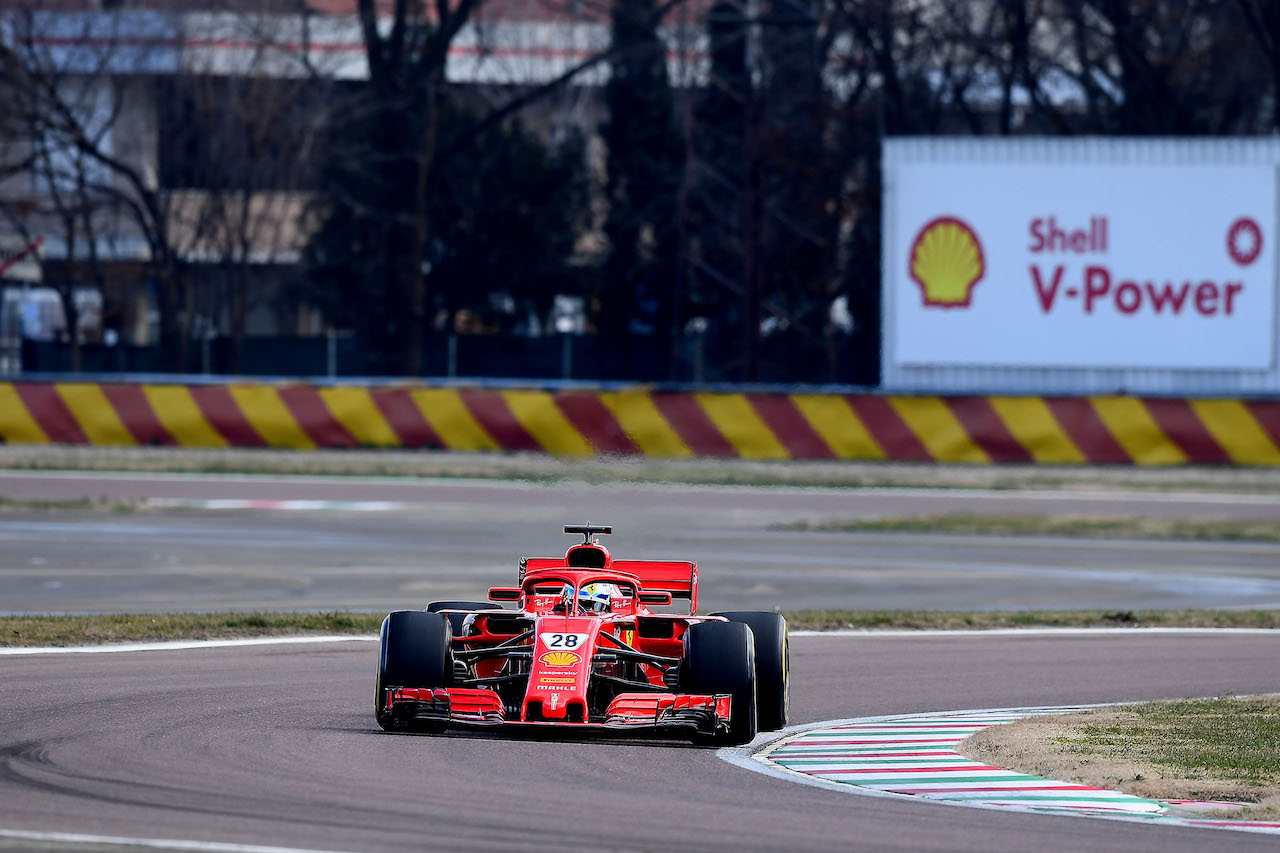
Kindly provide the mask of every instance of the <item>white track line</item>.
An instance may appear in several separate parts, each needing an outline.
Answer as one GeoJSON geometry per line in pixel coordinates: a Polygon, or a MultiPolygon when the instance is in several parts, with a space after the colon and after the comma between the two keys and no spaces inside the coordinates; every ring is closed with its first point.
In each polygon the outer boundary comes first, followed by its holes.
{"type": "Polygon", "coordinates": [[[274,499],[252,499],[226,498],[204,499],[182,498],[153,498],[145,498],[142,502],[147,507],[164,508],[219,510],[329,511],[368,512],[388,512],[411,508],[412,504],[394,501],[354,501],[299,499],[278,500],[274,499]]]}
{"type": "Polygon", "coordinates": [[[875,630],[844,629],[831,631],[795,630],[789,632],[790,637],[811,637],[816,636],[878,638],[925,637],[1024,636],[1067,636],[1170,634],[1199,634],[1280,635],[1280,630],[1265,628],[1150,627],[1045,627],[1039,628],[966,629],[955,630],[937,629],[897,629],[875,630]]]}
{"type": "Polygon", "coordinates": [[[211,842],[187,840],[139,838],[73,833],[28,831],[7,829],[0,829],[0,839],[9,839],[38,842],[50,842],[70,844],[112,845],[169,850],[198,851],[205,853],[342,853],[338,851],[246,844],[211,842]]]}
{"type": "MultiPolygon", "coordinates": [[[[1030,809],[958,800],[927,799],[909,794],[860,787],[853,784],[832,781],[766,764],[756,756],[765,754],[807,732],[839,726],[933,718],[941,716],[970,716],[1008,714],[1061,713],[1065,710],[1081,710],[1114,706],[1122,702],[1074,706],[1041,706],[1014,708],[987,708],[908,714],[896,714],[822,721],[791,726],[779,731],[759,734],[750,744],[739,747],[725,747],[716,751],[717,757],[738,767],[791,782],[861,796],[911,800],[926,806],[931,805],[985,809],[1007,813],[1013,811],[1037,813],[1030,809]]],[[[1196,820],[1167,816],[1158,819],[1119,813],[1070,813],[1066,816],[1203,829],[1219,829],[1277,835],[1277,830],[1271,827],[1225,826],[1209,824],[1210,818],[1196,820]]]]}
{"type": "Polygon", "coordinates": [[[166,651],[226,647],[326,643],[360,641],[377,641],[379,637],[370,635],[323,635],[319,636],[298,636],[219,640],[202,640],[115,644],[63,647],[0,647],[0,655],[82,654],[154,651],[166,651]]]}

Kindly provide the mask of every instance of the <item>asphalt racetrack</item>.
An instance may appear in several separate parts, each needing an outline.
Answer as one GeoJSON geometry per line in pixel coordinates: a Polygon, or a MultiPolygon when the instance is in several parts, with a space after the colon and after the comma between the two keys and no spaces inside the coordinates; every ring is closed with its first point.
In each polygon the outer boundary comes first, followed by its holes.
{"type": "MultiPolygon", "coordinates": [[[[744,770],[690,745],[629,740],[554,741],[493,735],[401,736],[379,732],[371,716],[377,644],[346,642],[118,653],[0,656],[0,850],[99,848],[3,836],[14,830],[355,851],[423,849],[710,850],[1275,850],[1275,836],[966,809],[819,790],[744,770]]],[[[1274,495],[768,489],[528,483],[16,474],[0,474],[0,496],[15,499],[232,499],[390,502],[377,511],[139,509],[132,511],[7,509],[0,517],[0,612],[420,607],[427,599],[476,596],[487,585],[512,583],[520,554],[558,554],[571,541],[556,526],[568,520],[615,524],[615,554],[699,560],[705,610],[728,606],[969,608],[1014,607],[1280,606],[1280,546],[913,535],[797,533],[768,529],[778,522],[945,512],[1060,513],[1275,519],[1280,507],[1274,495]]],[[[1092,703],[1280,690],[1280,637],[1263,634],[1124,634],[1083,636],[804,636],[792,640],[792,722],[975,708],[1092,703]]]]}
{"type": "Polygon", "coordinates": [[[559,531],[564,522],[611,523],[617,532],[604,540],[617,556],[698,560],[703,608],[994,609],[1280,607],[1280,543],[1175,542],[869,533],[809,533],[770,529],[780,523],[945,513],[1117,515],[1280,521],[1280,496],[1225,493],[753,488],[448,480],[416,480],[0,472],[0,497],[16,500],[314,500],[381,504],[379,510],[168,509],[49,511],[10,509],[0,515],[0,612],[387,609],[421,606],[431,599],[473,599],[489,586],[511,584],[521,555],[560,555],[571,541],[559,531]]]}
{"type": "MultiPolygon", "coordinates": [[[[709,749],[623,740],[562,742],[483,735],[411,736],[382,734],[371,716],[376,643],[343,642],[308,646],[264,646],[176,651],[0,657],[0,828],[344,850],[904,850],[1016,851],[1037,850],[1275,850],[1275,836],[965,809],[923,802],[865,798],[798,785],[731,766],[709,749]]],[[[796,637],[793,642],[793,716],[796,723],[851,716],[970,708],[1100,702],[1276,690],[1280,641],[1268,635],[1166,635],[1068,637],[796,637]]],[[[31,849],[32,842],[0,840],[0,849],[31,849]]]]}

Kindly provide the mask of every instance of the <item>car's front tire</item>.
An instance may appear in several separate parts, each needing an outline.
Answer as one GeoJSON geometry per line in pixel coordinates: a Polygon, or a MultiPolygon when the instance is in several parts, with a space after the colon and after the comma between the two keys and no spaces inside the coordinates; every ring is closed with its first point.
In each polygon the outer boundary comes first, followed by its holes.
{"type": "MultiPolygon", "coordinates": [[[[380,652],[375,697],[375,716],[380,727],[387,731],[404,731],[412,728],[395,720],[385,706],[387,689],[393,687],[413,687],[440,688],[446,686],[452,667],[451,631],[448,619],[442,614],[419,611],[395,611],[388,615],[382,624],[380,635],[380,652]]],[[[431,730],[443,727],[417,725],[416,730],[431,730]]]]}
{"type": "Polygon", "coordinates": [[[721,734],[695,737],[695,741],[721,745],[738,745],[750,742],[757,733],[757,688],[754,638],[747,624],[717,621],[691,624],[685,634],[679,681],[682,692],[690,694],[729,694],[731,699],[729,732],[721,734]]]}
{"type": "Polygon", "coordinates": [[[733,622],[745,624],[751,629],[755,642],[758,726],[761,731],[779,730],[787,726],[789,714],[789,643],[787,623],[782,614],[770,611],[730,611],[715,614],[733,622]]]}

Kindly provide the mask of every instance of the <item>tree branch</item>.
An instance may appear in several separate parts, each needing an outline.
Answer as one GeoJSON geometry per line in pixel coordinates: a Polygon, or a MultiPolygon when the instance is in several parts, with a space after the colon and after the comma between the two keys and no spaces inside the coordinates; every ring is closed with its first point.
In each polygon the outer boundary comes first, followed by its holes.
{"type": "MultiPolygon", "coordinates": [[[[440,156],[447,158],[479,136],[495,128],[508,118],[528,106],[556,92],[584,73],[617,57],[621,51],[617,46],[612,45],[603,51],[580,62],[551,80],[537,86],[505,103],[465,130],[453,137],[442,147],[440,156]]],[[[651,19],[655,25],[669,12],[683,4],[686,0],[666,0],[654,13],[651,19]]]]}

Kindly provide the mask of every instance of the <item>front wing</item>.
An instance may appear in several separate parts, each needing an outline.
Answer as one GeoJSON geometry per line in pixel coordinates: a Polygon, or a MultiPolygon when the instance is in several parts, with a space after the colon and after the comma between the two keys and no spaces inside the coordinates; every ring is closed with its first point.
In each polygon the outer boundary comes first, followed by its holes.
{"type": "Polygon", "coordinates": [[[386,690],[385,707],[393,720],[409,727],[418,724],[476,727],[510,726],[515,727],[557,727],[575,730],[673,730],[691,734],[713,735],[727,732],[732,711],[730,694],[682,695],[670,693],[621,693],[611,701],[601,722],[573,722],[562,720],[523,721],[517,718],[510,718],[497,692],[487,688],[417,688],[399,687],[386,690]]]}

